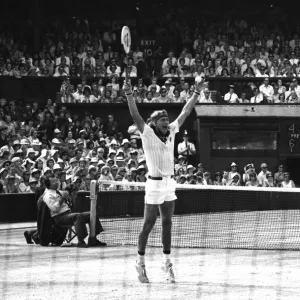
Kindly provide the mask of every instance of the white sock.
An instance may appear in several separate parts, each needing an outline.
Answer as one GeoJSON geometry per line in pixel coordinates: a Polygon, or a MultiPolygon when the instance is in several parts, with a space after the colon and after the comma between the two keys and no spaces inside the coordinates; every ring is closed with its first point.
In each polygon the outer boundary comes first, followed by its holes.
{"type": "Polygon", "coordinates": [[[142,255],[138,254],[137,259],[137,263],[140,265],[145,265],[145,255],[142,255]]]}
{"type": "Polygon", "coordinates": [[[163,254],[163,257],[165,265],[169,265],[171,262],[171,255],[169,254],[163,254]]]}

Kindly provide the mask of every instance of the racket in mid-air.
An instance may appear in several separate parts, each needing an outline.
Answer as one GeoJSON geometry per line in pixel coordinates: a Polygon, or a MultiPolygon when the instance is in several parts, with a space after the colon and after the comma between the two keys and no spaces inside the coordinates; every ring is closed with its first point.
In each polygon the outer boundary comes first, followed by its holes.
{"type": "MultiPolygon", "coordinates": [[[[131,36],[129,27],[125,26],[123,26],[121,34],[121,43],[123,46],[125,52],[127,55],[130,51],[131,47],[131,36]]],[[[128,72],[126,67],[125,76],[125,82],[127,82],[128,76],[128,72]]]]}

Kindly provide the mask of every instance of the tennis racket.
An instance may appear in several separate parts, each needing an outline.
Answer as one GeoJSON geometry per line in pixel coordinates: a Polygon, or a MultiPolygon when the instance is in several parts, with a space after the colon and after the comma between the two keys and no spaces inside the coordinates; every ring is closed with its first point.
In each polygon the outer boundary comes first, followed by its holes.
{"type": "MultiPolygon", "coordinates": [[[[131,47],[131,35],[129,27],[125,26],[123,26],[121,34],[121,43],[123,46],[125,52],[127,55],[130,51],[131,47]]],[[[127,68],[126,66],[125,75],[125,81],[127,84],[128,76],[127,68]]]]}

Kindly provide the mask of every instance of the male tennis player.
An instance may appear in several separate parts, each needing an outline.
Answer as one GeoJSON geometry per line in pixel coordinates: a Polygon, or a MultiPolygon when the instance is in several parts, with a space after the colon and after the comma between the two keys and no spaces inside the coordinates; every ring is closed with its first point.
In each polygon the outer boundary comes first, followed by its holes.
{"type": "Polygon", "coordinates": [[[138,257],[136,263],[136,268],[140,282],[145,283],[149,283],[145,268],[145,251],[148,237],[156,221],[157,215],[157,208],[159,208],[162,224],[162,238],[164,262],[162,268],[166,274],[166,278],[168,282],[174,283],[175,281],[170,255],[171,251],[171,229],[176,197],[175,191],[176,183],[173,178],[174,172],[174,147],[175,135],[185,120],[190,114],[199,96],[201,91],[207,87],[207,83],[204,82],[204,75],[195,79],[195,90],[193,95],[185,105],[179,117],[173,122],[169,123],[168,114],[166,110],[154,111],[151,116],[150,124],[146,124],[140,115],[132,95],[132,89],[130,84],[125,83],[123,89],[125,90],[131,115],[140,132],[144,151],[149,172],[147,183],[146,181],[145,194],[144,223],[138,239],[138,257]]]}

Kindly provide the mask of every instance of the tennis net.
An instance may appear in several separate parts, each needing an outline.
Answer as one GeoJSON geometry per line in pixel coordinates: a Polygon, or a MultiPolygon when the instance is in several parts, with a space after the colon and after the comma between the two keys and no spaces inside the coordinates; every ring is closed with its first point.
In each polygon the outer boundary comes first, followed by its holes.
{"type": "MultiPolygon", "coordinates": [[[[175,213],[173,217],[172,242],[172,247],[221,248],[253,249],[300,250],[300,189],[234,187],[218,186],[186,185],[177,185],[175,213]]],[[[110,244],[136,245],[138,236],[143,223],[144,197],[144,183],[129,183],[106,181],[99,184],[105,186],[98,194],[98,206],[104,230],[100,239],[110,244]]],[[[161,224],[159,216],[149,237],[148,246],[161,246],[161,224]]],[[[78,193],[78,211],[89,210],[88,202],[84,193],[78,193]]]]}

